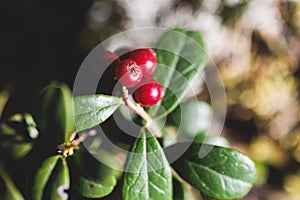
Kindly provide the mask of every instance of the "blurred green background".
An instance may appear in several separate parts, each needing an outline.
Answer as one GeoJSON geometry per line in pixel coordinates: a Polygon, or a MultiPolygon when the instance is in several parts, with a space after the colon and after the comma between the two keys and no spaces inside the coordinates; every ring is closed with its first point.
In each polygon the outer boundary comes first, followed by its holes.
{"type": "MultiPolygon", "coordinates": [[[[40,90],[52,80],[58,80],[66,83],[72,88],[76,73],[86,55],[99,43],[110,36],[122,31],[133,28],[150,27],[168,27],[181,26],[202,32],[211,60],[208,65],[216,64],[222,76],[227,94],[227,105],[228,111],[223,134],[230,142],[231,146],[244,152],[257,162],[259,176],[255,188],[244,199],[250,200],[259,199],[300,199],[300,166],[299,81],[300,73],[299,69],[300,53],[300,2],[295,0],[254,0],[250,1],[236,0],[116,0],[107,0],[41,1],[33,0],[24,1],[18,0],[14,1],[2,0],[0,4],[0,86],[2,97],[0,104],[4,101],[5,95],[2,91],[7,90],[12,93],[8,103],[3,112],[4,118],[16,112],[31,112],[35,110],[35,102],[40,90]]],[[[209,95],[204,86],[200,95],[200,99],[209,101],[209,95]]]]}

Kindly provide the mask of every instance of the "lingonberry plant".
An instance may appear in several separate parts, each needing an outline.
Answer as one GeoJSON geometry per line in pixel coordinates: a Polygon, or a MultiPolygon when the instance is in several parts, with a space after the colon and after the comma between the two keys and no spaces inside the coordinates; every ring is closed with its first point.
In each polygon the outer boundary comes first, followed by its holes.
{"type": "MultiPolygon", "coordinates": [[[[115,86],[116,93],[100,94],[92,94],[74,97],[66,84],[54,82],[43,91],[39,98],[40,109],[34,117],[27,113],[14,115],[1,122],[0,146],[6,157],[0,161],[7,163],[8,171],[13,171],[13,178],[19,176],[24,178],[13,183],[4,167],[0,167],[0,186],[5,189],[0,194],[0,199],[31,199],[36,200],[49,199],[53,200],[102,198],[107,199],[169,200],[176,199],[185,200],[190,199],[191,185],[204,195],[217,199],[237,199],[247,194],[252,187],[256,178],[256,172],[254,162],[243,154],[230,148],[209,144],[210,135],[208,127],[211,119],[212,109],[207,103],[197,100],[182,102],[188,87],[196,78],[198,73],[204,69],[206,62],[205,50],[201,36],[198,32],[179,28],[168,31],[159,39],[155,48],[141,48],[120,54],[105,52],[97,57],[109,66],[104,72],[99,85],[103,87],[115,86]],[[130,135],[118,125],[114,112],[129,126],[133,123],[138,127],[138,134],[133,129],[130,135]],[[202,149],[209,149],[207,155],[199,156],[202,149]],[[128,116],[128,110],[136,114],[128,116]],[[180,141],[181,136],[189,140],[180,141]],[[11,168],[12,161],[18,163],[11,168]],[[118,147],[112,149],[110,143],[118,147]],[[121,84],[119,88],[116,79],[121,84]],[[37,123],[33,122],[36,117],[37,123]]],[[[96,74],[91,71],[91,76],[96,74]]]]}

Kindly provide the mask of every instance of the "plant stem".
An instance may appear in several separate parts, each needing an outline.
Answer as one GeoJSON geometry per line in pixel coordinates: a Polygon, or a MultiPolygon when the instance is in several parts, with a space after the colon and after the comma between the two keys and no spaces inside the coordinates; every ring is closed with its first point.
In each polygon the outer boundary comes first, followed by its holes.
{"type": "Polygon", "coordinates": [[[80,134],[78,138],[71,141],[71,143],[73,146],[77,146],[87,138],[87,137],[96,135],[96,131],[94,130],[89,130],[91,131],[84,132],[80,134]]]}
{"type": "Polygon", "coordinates": [[[80,143],[82,143],[86,138],[90,136],[94,136],[96,133],[96,131],[94,130],[89,130],[91,131],[82,132],[79,136],[79,137],[75,139],[77,132],[72,132],[69,139],[69,142],[62,144],[58,145],[58,154],[64,156],[62,157],[66,157],[74,154],[74,149],[76,149],[80,143]]]}
{"type": "Polygon", "coordinates": [[[146,123],[145,122],[145,127],[151,129],[149,130],[153,131],[154,135],[159,138],[160,136],[161,138],[161,133],[159,128],[157,125],[144,109],[139,105],[132,102],[129,97],[128,90],[125,86],[122,86],[123,99],[126,105],[137,114],[144,119],[146,123]]]}

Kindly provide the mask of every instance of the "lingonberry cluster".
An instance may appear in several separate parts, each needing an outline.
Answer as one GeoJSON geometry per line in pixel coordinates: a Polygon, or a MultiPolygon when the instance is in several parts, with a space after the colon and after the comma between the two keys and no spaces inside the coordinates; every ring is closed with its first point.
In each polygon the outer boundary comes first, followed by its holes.
{"type": "Polygon", "coordinates": [[[144,107],[149,107],[154,105],[163,97],[164,93],[160,84],[158,81],[151,77],[156,68],[156,54],[154,50],[149,48],[143,48],[130,51],[126,49],[121,49],[116,51],[117,54],[123,54],[118,57],[117,55],[110,52],[105,54],[110,58],[114,58],[112,63],[107,70],[109,74],[114,74],[115,78],[124,86],[128,88],[134,88],[133,97],[134,101],[144,107]],[[122,52],[126,51],[126,53],[122,52]]]}

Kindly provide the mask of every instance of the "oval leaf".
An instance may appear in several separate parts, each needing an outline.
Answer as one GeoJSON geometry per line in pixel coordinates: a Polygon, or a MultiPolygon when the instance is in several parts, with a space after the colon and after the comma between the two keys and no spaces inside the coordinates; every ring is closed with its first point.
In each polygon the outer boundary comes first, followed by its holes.
{"type": "Polygon", "coordinates": [[[57,163],[55,169],[52,174],[43,193],[43,199],[48,200],[54,200],[52,199],[59,200],[67,200],[69,196],[67,192],[70,188],[70,177],[69,170],[66,159],[65,158],[61,158],[57,163]]]}
{"type": "Polygon", "coordinates": [[[75,131],[75,128],[72,110],[72,95],[70,90],[68,86],[64,83],[52,82],[42,93],[40,99],[41,104],[40,106],[39,123],[38,123],[42,133],[48,137],[46,138],[55,138],[58,144],[63,141],[68,141],[71,132],[75,131]],[[52,135],[56,133],[56,136],[52,135]]]}
{"type": "Polygon", "coordinates": [[[145,200],[155,199],[164,200],[172,200],[172,179],[171,170],[163,151],[159,143],[155,137],[146,128],[141,130],[140,137],[136,139],[131,148],[131,152],[127,158],[126,171],[124,175],[122,190],[122,195],[124,200],[130,200],[134,199],[145,200]]]}
{"type": "Polygon", "coordinates": [[[41,166],[38,170],[35,177],[33,186],[32,197],[33,200],[41,200],[43,196],[43,192],[49,179],[51,175],[51,174],[55,167],[59,158],[59,156],[55,155],[57,156],[52,156],[48,158],[43,162],[41,166]]]}
{"type": "MultiPolygon", "coordinates": [[[[74,165],[76,169],[76,187],[79,194],[86,197],[93,198],[100,198],[110,194],[113,190],[117,183],[117,171],[105,165],[98,160],[92,155],[83,148],[78,150],[73,157],[70,158],[74,165]]],[[[111,157],[108,158],[111,159],[111,157]]]]}
{"type": "Polygon", "coordinates": [[[112,176],[110,176],[110,177],[101,182],[95,181],[82,177],[78,177],[77,187],[78,193],[82,195],[83,196],[90,198],[100,198],[106,196],[112,192],[116,184],[116,179],[112,176]]]}
{"type": "Polygon", "coordinates": [[[182,28],[178,28],[171,30],[164,34],[159,41],[156,48],[158,68],[153,75],[161,84],[165,92],[163,99],[156,105],[152,107],[149,112],[153,116],[163,117],[175,109],[179,104],[182,99],[190,89],[193,83],[199,79],[201,75],[200,72],[204,68],[206,61],[206,57],[204,45],[202,38],[199,32],[196,31],[186,30],[182,28]],[[161,105],[166,110],[161,113],[157,113],[161,105]]]}
{"type": "MultiPolygon", "coordinates": [[[[239,198],[247,194],[253,185],[256,178],[256,174],[255,165],[251,159],[239,152],[231,149],[203,144],[193,143],[183,155],[182,157],[175,161],[172,165],[181,177],[203,193],[213,198],[220,199],[234,199],[239,198]],[[203,158],[199,158],[199,152],[203,145],[212,150],[203,158]]],[[[180,143],[175,145],[171,146],[166,149],[166,154],[169,159],[174,155],[183,150],[189,143],[180,143]]]]}
{"type": "Polygon", "coordinates": [[[74,102],[74,111],[76,130],[80,131],[91,128],[103,122],[113,114],[118,107],[122,104],[122,100],[120,98],[112,96],[104,95],[98,94],[100,95],[96,95],[80,96],[75,98],[73,104],[74,102]]]}

